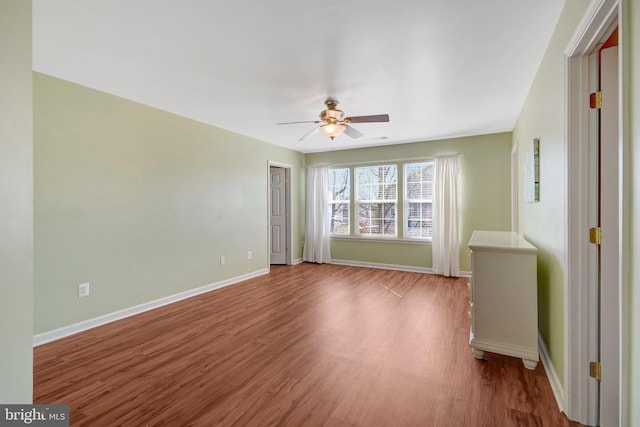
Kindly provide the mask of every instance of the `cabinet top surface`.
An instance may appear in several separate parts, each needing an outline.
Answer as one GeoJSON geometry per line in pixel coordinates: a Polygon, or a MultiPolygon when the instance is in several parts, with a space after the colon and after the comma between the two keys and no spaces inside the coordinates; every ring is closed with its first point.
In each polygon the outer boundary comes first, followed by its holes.
{"type": "Polygon", "coordinates": [[[522,236],[514,232],[498,231],[483,231],[478,230],[474,231],[468,244],[469,248],[474,249],[484,249],[507,250],[529,252],[537,252],[537,248],[524,239],[522,236]]]}

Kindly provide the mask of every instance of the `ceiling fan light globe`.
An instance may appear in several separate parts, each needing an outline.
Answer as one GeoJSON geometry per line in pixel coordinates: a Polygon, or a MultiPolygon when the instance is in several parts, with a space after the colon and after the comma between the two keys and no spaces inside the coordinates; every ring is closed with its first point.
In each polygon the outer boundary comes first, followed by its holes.
{"type": "Polygon", "coordinates": [[[341,135],[344,131],[346,127],[344,124],[336,123],[335,124],[329,123],[331,124],[324,125],[319,129],[327,136],[333,139],[337,136],[341,135]]]}

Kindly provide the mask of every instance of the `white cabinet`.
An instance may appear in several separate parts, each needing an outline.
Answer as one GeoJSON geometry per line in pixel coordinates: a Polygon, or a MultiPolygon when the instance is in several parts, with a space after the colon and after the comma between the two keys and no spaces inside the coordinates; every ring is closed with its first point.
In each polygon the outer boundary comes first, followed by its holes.
{"type": "Polygon", "coordinates": [[[483,359],[485,351],[522,358],[525,367],[534,370],[539,359],[538,347],[537,294],[537,270],[536,263],[537,249],[518,234],[512,232],[474,231],[468,245],[471,251],[471,273],[470,287],[471,291],[470,314],[472,321],[469,343],[473,354],[477,359],[483,359]]]}

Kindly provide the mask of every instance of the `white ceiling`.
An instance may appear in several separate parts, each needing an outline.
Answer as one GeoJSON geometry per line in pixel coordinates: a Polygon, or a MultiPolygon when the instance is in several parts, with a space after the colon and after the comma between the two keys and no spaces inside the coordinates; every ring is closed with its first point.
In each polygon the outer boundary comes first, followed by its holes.
{"type": "Polygon", "coordinates": [[[421,141],[512,130],[565,2],[556,0],[341,0],[310,1],[306,0],[33,0],[33,64],[34,70],[288,148],[304,152],[421,141]],[[321,134],[302,142],[297,139],[315,126],[311,124],[277,125],[281,121],[316,120],[327,96],[337,97],[346,116],[389,113],[391,122],[352,125],[366,135],[356,141],[343,134],[332,142],[321,134]]]}

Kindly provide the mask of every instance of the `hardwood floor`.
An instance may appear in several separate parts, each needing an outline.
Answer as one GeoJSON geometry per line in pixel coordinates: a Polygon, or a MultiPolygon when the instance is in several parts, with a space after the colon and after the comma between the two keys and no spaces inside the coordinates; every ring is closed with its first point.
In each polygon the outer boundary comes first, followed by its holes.
{"type": "Polygon", "coordinates": [[[524,369],[521,360],[487,353],[485,362],[474,359],[468,347],[469,328],[467,279],[454,279],[425,274],[331,265],[302,264],[295,266],[273,266],[269,274],[34,348],[34,403],[70,403],[72,426],[395,426],[573,426],[558,409],[541,363],[534,372],[524,369]]]}

